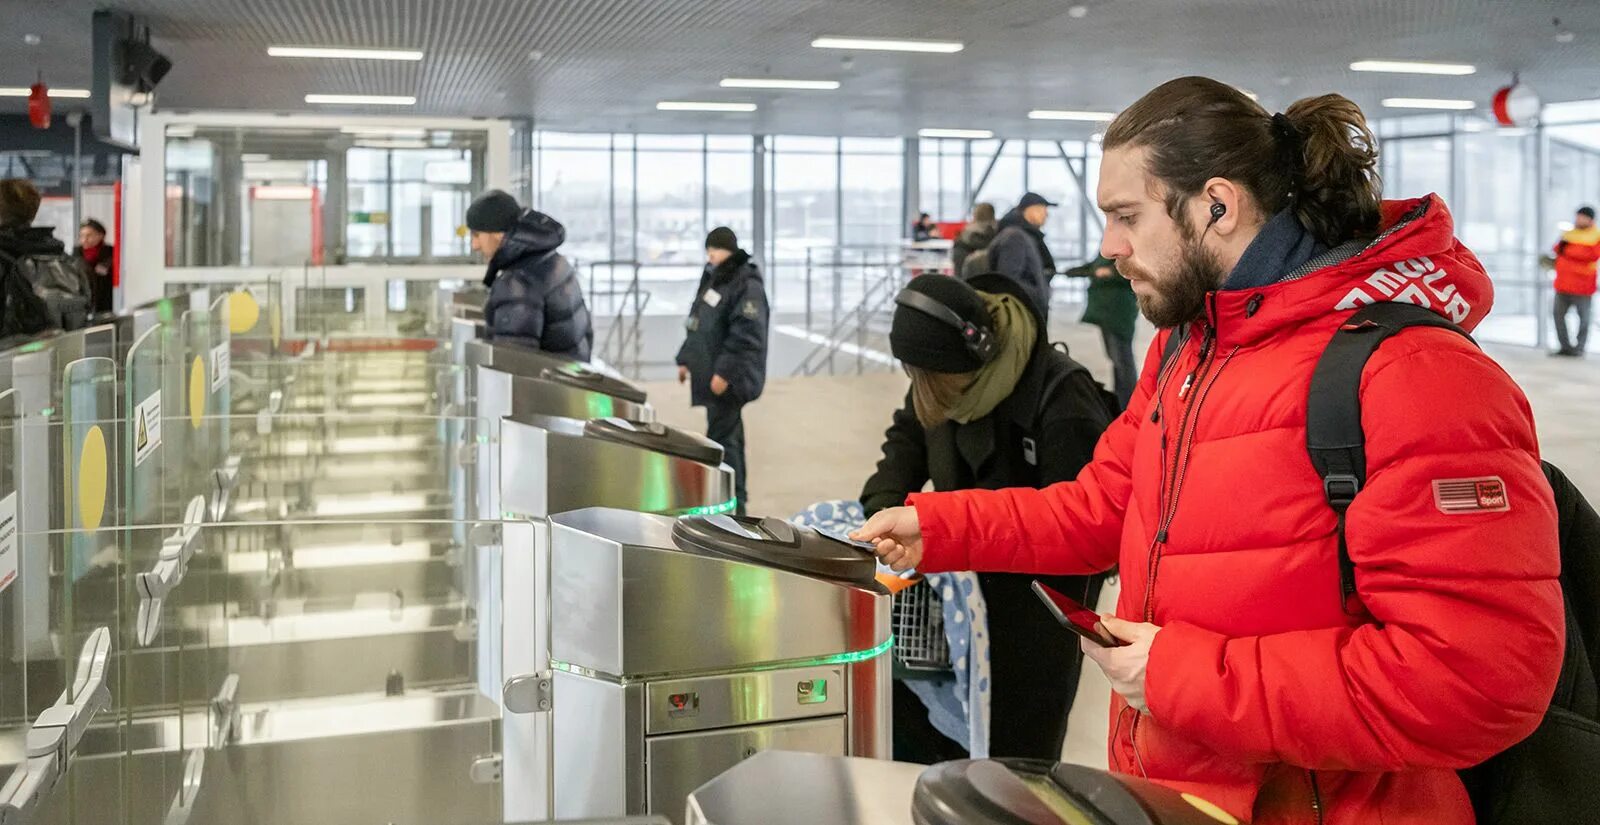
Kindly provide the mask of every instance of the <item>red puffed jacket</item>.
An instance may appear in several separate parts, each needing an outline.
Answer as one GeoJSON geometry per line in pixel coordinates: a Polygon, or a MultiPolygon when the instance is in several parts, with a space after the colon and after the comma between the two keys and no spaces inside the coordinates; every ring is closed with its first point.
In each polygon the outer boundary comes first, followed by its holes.
{"type": "Polygon", "coordinates": [[[912,495],[924,534],[924,572],[966,570],[1082,574],[1121,565],[1120,618],[1159,624],[1146,673],[1147,713],[1113,695],[1110,766],[1204,797],[1246,822],[1331,825],[1470,824],[1474,817],[1456,769],[1476,764],[1530,734],[1552,696],[1564,644],[1555,508],[1541,465],[1533,418],[1525,395],[1497,364],[1455,333],[1429,328],[1411,329],[1385,343],[1369,362],[1360,385],[1369,480],[1348,511],[1347,535],[1360,601],[1350,616],[1341,601],[1335,518],[1306,451],[1306,408],[1312,369],[1338,326],[1362,305],[1380,301],[1416,302],[1471,330],[1490,310],[1493,287],[1478,260],[1454,238],[1452,219],[1438,197],[1384,204],[1384,231],[1373,243],[1345,245],[1268,288],[1215,292],[1181,350],[1162,368],[1166,332],[1152,346],[1132,406],[1103,436],[1094,459],[1075,480],[1039,490],[969,491],[912,495]],[[1462,480],[1497,480],[1505,494],[1467,505],[1440,494],[1462,480]]]}

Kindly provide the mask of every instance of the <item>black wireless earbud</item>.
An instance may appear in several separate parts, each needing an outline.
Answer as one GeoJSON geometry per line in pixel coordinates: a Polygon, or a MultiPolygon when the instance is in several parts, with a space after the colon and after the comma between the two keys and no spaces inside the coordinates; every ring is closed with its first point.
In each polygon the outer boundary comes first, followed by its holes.
{"type": "Polygon", "coordinates": [[[1226,206],[1220,202],[1214,202],[1210,207],[1210,219],[1208,226],[1213,225],[1225,215],[1227,210],[1226,206]]]}

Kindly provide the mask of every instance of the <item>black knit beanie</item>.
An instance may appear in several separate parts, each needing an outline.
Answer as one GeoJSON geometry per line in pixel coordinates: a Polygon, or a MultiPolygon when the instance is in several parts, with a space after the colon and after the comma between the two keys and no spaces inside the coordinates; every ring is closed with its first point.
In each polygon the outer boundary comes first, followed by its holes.
{"type": "MultiPolygon", "coordinates": [[[[965,373],[975,371],[983,365],[982,360],[965,345],[961,330],[949,323],[913,307],[896,305],[889,337],[892,354],[906,364],[940,373],[965,373]]],[[[938,274],[924,274],[913,279],[907,286],[907,290],[918,292],[947,307],[964,320],[992,330],[993,323],[983,300],[972,287],[954,277],[938,274]]]]}
{"type": "Polygon", "coordinates": [[[719,226],[711,231],[706,238],[705,249],[720,249],[732,252],[739,251],[738,240],[733,230],[724,226],[719,226]]]}
{"type": "Polygon", "coordinates": [[[466,225],[471,231],[500,233],[508,231],[514,227],[524,211],[509,193],[496,189],[484,193],[472,202],[466,213],[466,225]]]}

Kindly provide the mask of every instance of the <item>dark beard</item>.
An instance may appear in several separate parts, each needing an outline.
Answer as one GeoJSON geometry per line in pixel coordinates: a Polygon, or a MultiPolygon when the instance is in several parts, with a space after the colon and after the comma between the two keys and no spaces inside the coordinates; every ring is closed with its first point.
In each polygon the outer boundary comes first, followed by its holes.
{"type": "Polygon", "coordinates": [[[1155,295],[1137,297],[1137,303],[1142,314],[1157,328],[1176,328],[1200,319],[1205,313],[1205,300],[1207,295],[1220,287],[1225,273],[1217,255],[1204,247],[1198,239],[1190,240],[1189,227],[1183,227],[1184,240],[1177,271],[1170,280],[1149,282],[1155,290],[1155,295]]]}

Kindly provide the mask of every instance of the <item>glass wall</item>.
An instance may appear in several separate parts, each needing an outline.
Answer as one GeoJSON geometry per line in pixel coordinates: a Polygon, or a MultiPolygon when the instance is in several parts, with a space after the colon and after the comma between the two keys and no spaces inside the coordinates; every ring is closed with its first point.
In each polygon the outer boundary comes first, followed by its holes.
{"type": "Polygon", "coordinates": [[[170,267],[332,265],[353,261],[402,263],[465,262],[471,251],[461,222],[472,194],[483,189],[486,133],[417,129],[271,129],[174,125],[167,129],[165,263],[170,267]]]}

